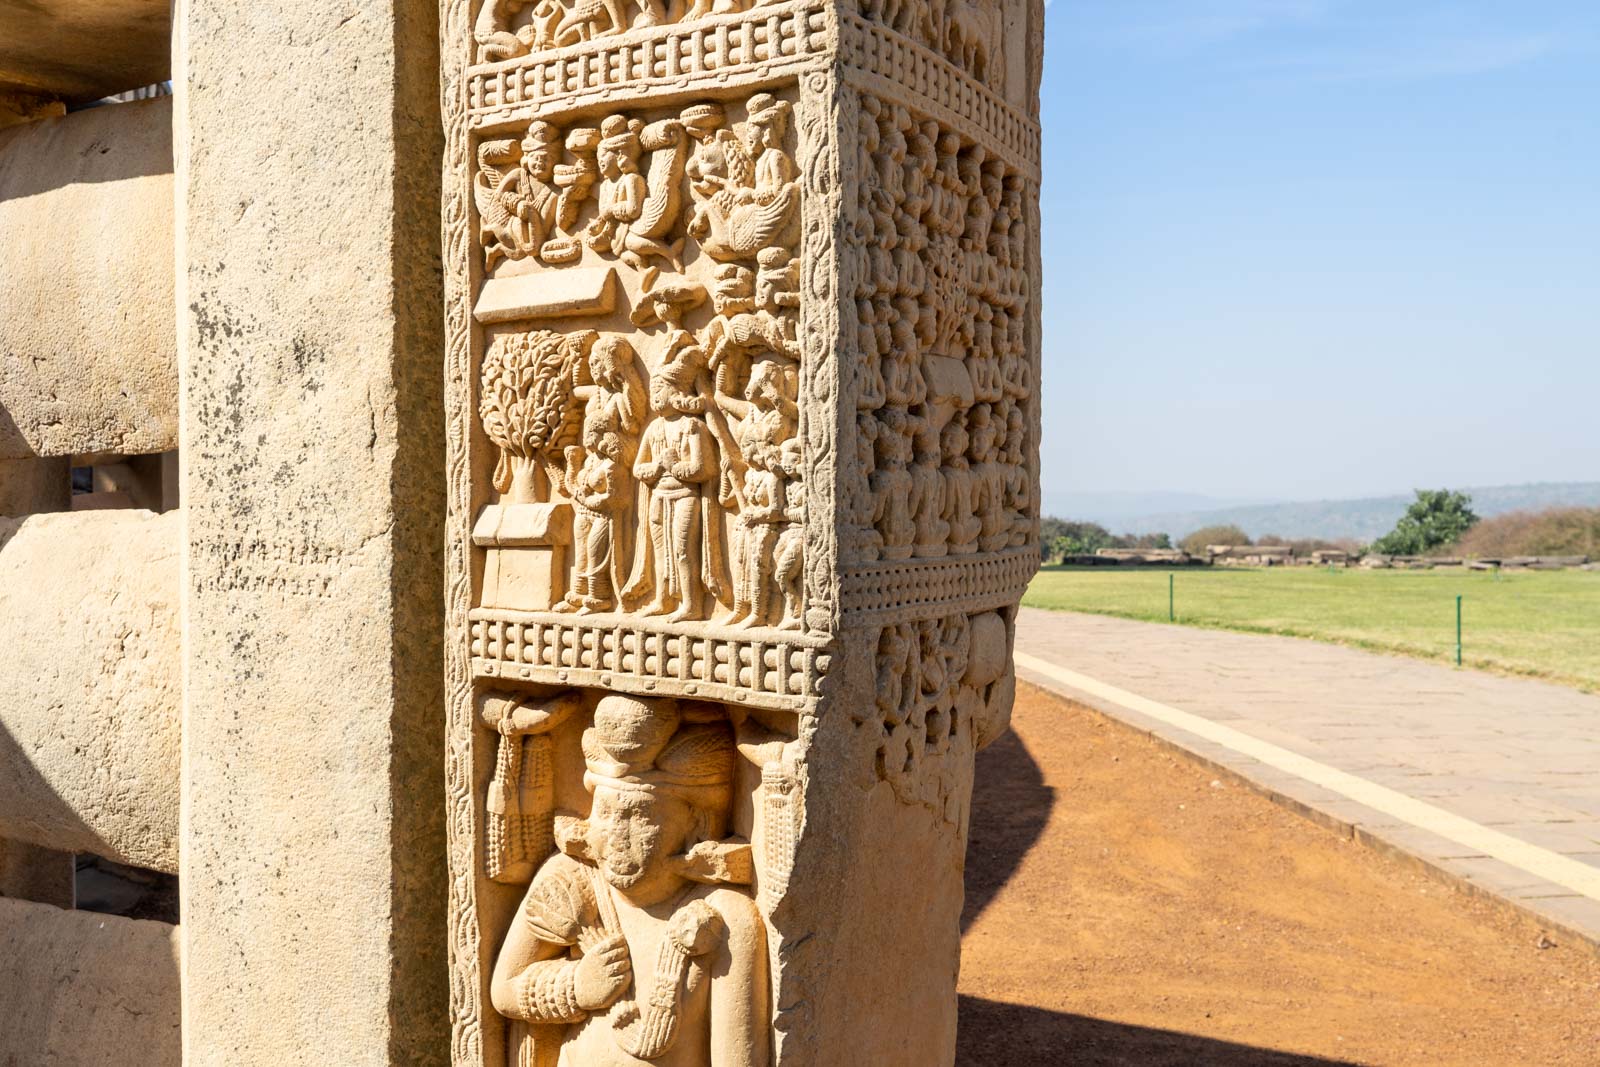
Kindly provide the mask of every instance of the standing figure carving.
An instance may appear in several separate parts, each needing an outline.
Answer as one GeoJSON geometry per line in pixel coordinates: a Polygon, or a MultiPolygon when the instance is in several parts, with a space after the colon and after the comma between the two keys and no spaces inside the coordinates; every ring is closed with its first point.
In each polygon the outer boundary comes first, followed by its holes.
{"type": "Polygon", "coordinates": [[[636,1067],[642,1061],[667,1067],[764,1067],[769,1063],[768,970],[764,924],[748,890],[752,864],[748,843],[727,838],[736,750],[730,725],[673,702],[612,694],[601,698],[582,744],[591,811],[559,835],[562,851],[545,862],[533,878],[496,961],[489,993],[499,1013],[527,1024],[520,1062],[535,1067],[636,1067]]]}
{"type": "Polygon", "coordinates": [[[948,550],[949,527],[944,518],[944,480],[940,472],[942,456],[938,432],[933,427],[930,419],[924,417],[916,420],[913,427],[914,459],[911,475],[910,509],[915,530],[913,554],[920,558],[944,557],[948,550]]]}
{"type": "Polygon", "coordinates": [[[802,452],[800,439],[796,436],[785,441],[779,450],[777,464],[783,478],[784,504],[784,522],[780,529],[775,556],[775,576],[782,599],[781,629],[799,629],[801,624],[805,530],[805,492],[802,474],[802,452]]]}
{"type": "Polygon", "coordinates": [[[634,501],[633,451],[646,415],[645,389],[634,367],[636,353],[625,339],[609,335],[595,342],[589,354],[588,368],[592,384],[576,390],[585,401],[581,447],[568,448],[567,488],[574,504],[575,579],[573,589],[556,609],[584,613],[615,609],[632,560],[630,524],[625,521],[634,501]]]}
{"type": "Polygon", "coordinates": [[[733,610],[728,622],[747,625],[766,625],[774,622],[777,552],[780,530],[787,521],[786,494],[788,479],[781,450],[794,437],[798,424],[793,365],[779,359],[763,359],[753,366],[743,400],[718,394],[718,401],[728,414],[738,420],[736,436],[746,468],[742,496],[734,524],[733,562],[733,610]]]}
{"type": "Polygon", "coordinates": [[[720,544],[720,516],[709,513],[716,500],[704,490],[718,475],[717,453],[705,419],[707,402],[695,389],[706,364],[703,351],[688,332],[680,329],[669,341],[667,351],[651,379],[651,404],[659,417],[651,422],[642,437],[634,474],[651,488],[648,521],[653,550],[655,597],[643,612],[648,615],[667,614],[670,620],[705,619],[707,584],[716,585],[720,544]]]}
{"type": "Polygon", "coordinates": [[[972,475],[974,490],[974,507],[979,520],[979,549],[984,552],[993,552],[1007,547],[1010,539],[1010,527],[1005,508],[1006,473],[999,448],[1001,427],[996,426],[989,406],[981,404],[973,408],[969,416],[970,423],[972,475]]]}
{"type": "Polygon", "coordinates": [[[944,509],[943,518],[949,529],[949,553],[953,555],[971,554],[977,551],[982,522],[975,513],[977,491],[968,458],[969,437],[959,418],[945,427],[941,437],[943,451],[944,509]]]}
{"type": "Polygon", "coordinates": [[[874,504],[874,523],[880,537],[882,558],[889,560],[907,559],[912,555],[916,532],[912,511],[914,483],[907,466],[912,454],[905,412],[891,407],[883,415],[877,437],[877,467],[871,476],[870,482],[874,504]]]}

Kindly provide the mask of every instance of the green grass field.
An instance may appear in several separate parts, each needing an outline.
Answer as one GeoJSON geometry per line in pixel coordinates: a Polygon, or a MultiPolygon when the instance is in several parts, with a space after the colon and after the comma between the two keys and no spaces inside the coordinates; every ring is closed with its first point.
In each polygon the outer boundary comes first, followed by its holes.
{"type": "Polygon", "coordinates": [[[1022,602],[1030,607],[1087,612],[1162,622],[1168,622],[1168,575],[1174,574],[1177,622],[1187,625],[1303,637],[1454,663],[1456,595],[1464,595],[1464,664],[1469,667],[1539,677],[1600,692],[1600,572],[1573,571],[1505,573],[1458,571],[1365,571],[1357,569],[1296,568],[1179,570],[1047,567],[1038,574],[1022,602]]]}

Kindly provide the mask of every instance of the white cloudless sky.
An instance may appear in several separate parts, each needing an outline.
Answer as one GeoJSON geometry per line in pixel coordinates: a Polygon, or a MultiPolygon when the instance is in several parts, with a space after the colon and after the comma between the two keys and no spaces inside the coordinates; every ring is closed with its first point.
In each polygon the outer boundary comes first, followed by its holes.
{"type": "Polygon", "coordinates": [[[1408,491],[1411,487],[1600,480],[1600,1],[1567,0],[1052,0],[1048,8],[1043,112],[1044,486],[1046,493],[1175,490],[1231,497],[1311,499],[1408,491]]]}

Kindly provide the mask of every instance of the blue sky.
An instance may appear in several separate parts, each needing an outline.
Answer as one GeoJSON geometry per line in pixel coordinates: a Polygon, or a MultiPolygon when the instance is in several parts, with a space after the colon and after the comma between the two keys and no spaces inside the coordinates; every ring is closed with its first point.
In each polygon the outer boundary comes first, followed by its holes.
{"type": "Polygon", "coordinates": [[[1226,497],[1311,499],[1405,491],[1412,487],[1600,479],[1600,0],[1050,0],[1043,93],[1044,481],[1046,497],[1067,492],[1180,490],[1226,497]]]}

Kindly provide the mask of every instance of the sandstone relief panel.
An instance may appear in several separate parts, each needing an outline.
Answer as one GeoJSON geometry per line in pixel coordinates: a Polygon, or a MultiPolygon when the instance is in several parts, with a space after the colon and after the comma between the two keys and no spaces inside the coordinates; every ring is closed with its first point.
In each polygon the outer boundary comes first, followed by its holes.
{"type": "Polygon", "coordinates": [[[1035,314],[1036,280],[1029,268],[1030,196],[1027,175],[1004,156],[901,103],[863,93],[857,117],[855,196],[845,203],[852,239],[855,313],[845,327],[855,340],[846,363],[855,417],[847,433],[852,455],[839,472],[847,603],[880,612],[934,604],[941,595],[1015,597],[1036,565],[1034,345],[1028,330],[1035,314]]]}
{"type": "Polygon", "coordinates": [[[785,769],[785,750],[793,739],[735,706],[579,690],[488,692],[478,701],[481,720],[499,735],[499,753],[487,800],[486,874],[517,889],[520,898],[494,957],[489,990],[494,1009],[509,1022],[508,1063],[524,1067],[650,1063],[738,1067],[770,1063],[770,981],[767,925],[757,895],[783,885],[793,858],[793,777],[785,769]]]}
{"type": "Polygon", "coordinates": [[[474,311],[486,331],[479,404],[483,430],[499,451],[492,483],[498,498],[480,515],[473,539],[490,550],[483,604],[492,607],[585,614],[626,611],[675,622],[712,620],[745,627],[800,628],[805,493],[797,431],[801,353],[796,337],[800,192],[788,100],[760,92],[736,104],[745,117],[732,122],[723,103],[699,103],[651,120],[619,112],[563,130],[537,119],[517,138],[482,141],[474,187],[485,278],[474,311]]]}
{"type": "Polygon", "coordinates": [[[886,626],[879,633],[875,664],[875,700],[853,704],[850,711],[863,751],[860,785],[869,789],[876,781],[888,782],[902,803],[924,805],[946,822],[965,827],[974,755],[1006,730],[1016,682],[1011,663],[1010,621],[999,611],[972,615],[958,614],[886,626]]]}
{"type": "MultiPolygon", "coordinates": [[[[817,884],[856,864],[840,848],[899,847],[859,820],[884,809],[954,853],[965,830],[974,752],[1005,728],[1015,679],[1009,662],[1014,604],[1036,565],[1037,122],[1009,102],[1033,58],[1004,27],[1024,7],[1010,0],[445,0],[447,371],[452,423],[449,622],[452,981],[456,1063],[476,1067],[659,1063],[715,1067],[838,1061],[823,1005],[831,966],[871,972],[873,960],[840,959],[817,884]]],[[[941,1061],[942,1023],[902,1046],[918,1065],[941,1061]]],[[[890,999],[917,1008],[923,993],[900,990],[890,999]]]]}
{"type": "Polygon", "coordinates": [[[782,897],[799,832],[798,714],[814,706],[830,661],[826,635],[806,622],[807,488],[817,458],[801,442],[800,388],[808,378],[835,379],[830,347],[802,352],[801,264],[807,183],[798,151],[797,87],[720,92],[667,107],[610,108],[481,122],[465,159],[470,201],[464,255],[474,471],[459,470],[472,511],[465,690],[474,709],[458,792],[474,831],[473,870],[457,886],[465,905],[457,980],[476,972],[479,994],[457,993],[477,1019],[458,1026],[458,1061],[507,1064],[770,1064],[774,986],[765,907],[782,897]]]}

